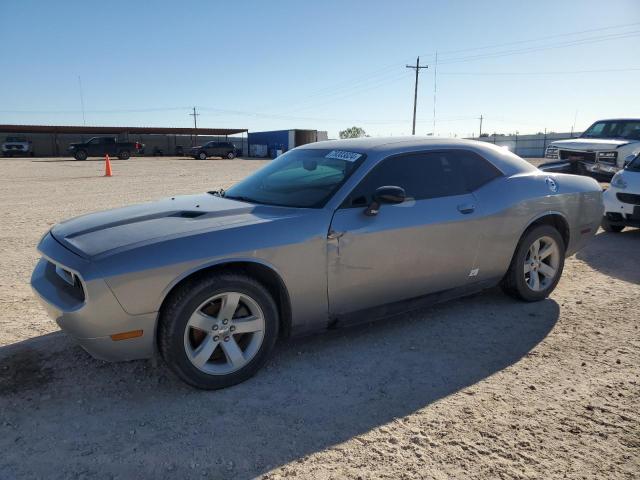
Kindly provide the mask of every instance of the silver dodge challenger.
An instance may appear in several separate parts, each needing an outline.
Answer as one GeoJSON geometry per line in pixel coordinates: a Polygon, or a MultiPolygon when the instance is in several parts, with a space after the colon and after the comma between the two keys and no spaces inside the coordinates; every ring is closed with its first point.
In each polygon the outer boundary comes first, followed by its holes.
{"type": "Polygon", "coordinates": [[[85,215],[54,226],[39,242],[41,257],[32,275],[31,286],[57,324],[96,358],[112,361],[162,357],[174,373],[196,388],[213,389],[230,386],[251,377],[267,360],[278,338],[305,334],[358,321],[368,321],[500,285],[506,294],[530,303],[546,298],[558,284],[566,257],[575,253],[596,233],[603,214],[601,187],[592,178],[541,171],[508,151],[483,142],[415,137],[409,138],[373,138],[318,142],[291,150],[227,190],[169,198],[155,202],[85,215]]]}

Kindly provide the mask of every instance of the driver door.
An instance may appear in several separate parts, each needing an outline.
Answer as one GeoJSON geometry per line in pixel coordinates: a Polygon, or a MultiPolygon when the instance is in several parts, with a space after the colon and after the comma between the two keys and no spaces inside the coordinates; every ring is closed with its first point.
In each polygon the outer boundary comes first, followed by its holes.
{"type": "Polygon", "coordinates": [[[443,291],[474,282],[474,268],[480,233],[478,212],[474,195],[469,192],[452,156],[455,152],[419,152],[390,157],[381,161],[358,185],[334,215],[329,234],[328,263],[328,285],[329,307],[331,315],[339,315],[443,291]],[[376,216],[365,216],[364,211],[377,187],[386,185],[400,186],[405,190],[407,198],[403,203],[382,205],[376,216]]]}

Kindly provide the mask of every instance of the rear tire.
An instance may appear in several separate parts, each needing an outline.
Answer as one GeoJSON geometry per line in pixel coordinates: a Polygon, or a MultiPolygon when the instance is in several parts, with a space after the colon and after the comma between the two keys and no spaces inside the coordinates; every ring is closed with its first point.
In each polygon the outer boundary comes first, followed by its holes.
{"type": "Polygon", "coordinates": [[[556,286],[561,277],[564,265],[565,253],[566,248],[561,235],[554,227],[547,225],[540,225],[528,229],[520,240],[517,247],[508,270],[503,279],[500,286],[505,293],[517,299],[529,302],[539,301],[549,296],[556,286]]]}
{"type": "Polygon", "coordinates": [[[612,225],[608,218],[604,216],[601,223],[601,227],[607,232],[614,233],[620,233],[625,227],[626,226],[620,225],[612,225]]]}
{"type": "Polygon", "coordinates": [[[118,155],[118,158],[122,160],[126,160],[130,158],[130,152],[126,150],[125,151],[121,151],[118,155]]]}
{"type": "Polygon", "coordinates": [[[80,150],[76,152],[74,156],[76,160],[83,161],[87,159],[87,152],[83,150],[80,150]]]}
{"type": "Polygon", "coordinates": [[[277,339],[279,324],[276,304],[264,286],[252,278],[239,273],[228,272],[189,280],[171,294],[161,312],[158,329],[158,345],[160,353],[171,370],[186,383],[201,389],[221,389],[244,381],[252,376],[266,363],[277,339]]]}

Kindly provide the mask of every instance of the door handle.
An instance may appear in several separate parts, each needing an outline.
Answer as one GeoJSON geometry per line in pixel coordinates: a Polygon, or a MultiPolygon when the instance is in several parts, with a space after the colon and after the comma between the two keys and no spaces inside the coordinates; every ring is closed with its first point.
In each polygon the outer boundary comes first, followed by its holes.
{"type": "Polygon", "coordinates": [[[473,204],[461,204],[457,206],[458,211],[463,214],[469,214],[474,212],[475,210],[475,205],[473,204]]]}
{"type": "Polygon", "coordinates": [[[341,238],[344,234],[346,232],[340,232],[333,230],[331,230],[328,232],[327,239],[334,240],[341,238]]]}

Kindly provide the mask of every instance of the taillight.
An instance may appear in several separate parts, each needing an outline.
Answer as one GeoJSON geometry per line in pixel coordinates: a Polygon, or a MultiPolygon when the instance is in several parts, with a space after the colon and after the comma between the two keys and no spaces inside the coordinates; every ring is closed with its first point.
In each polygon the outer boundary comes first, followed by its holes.
{"type": "Polygon", "coordinates": [[[142,145],[138,142],[135,143],[135,148],[137,149],[141,149],[142,147],[142,145]]]}

